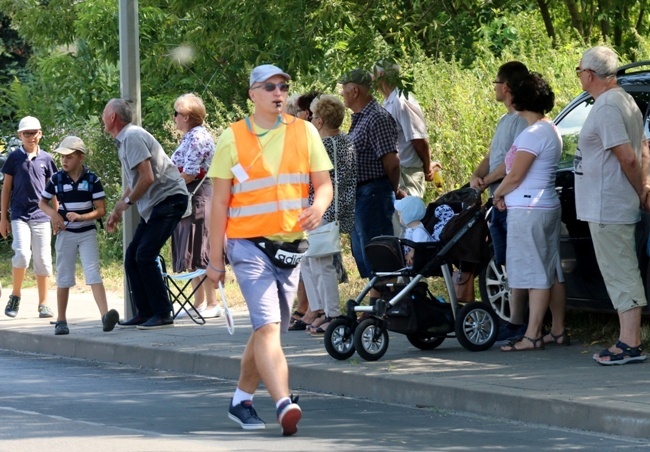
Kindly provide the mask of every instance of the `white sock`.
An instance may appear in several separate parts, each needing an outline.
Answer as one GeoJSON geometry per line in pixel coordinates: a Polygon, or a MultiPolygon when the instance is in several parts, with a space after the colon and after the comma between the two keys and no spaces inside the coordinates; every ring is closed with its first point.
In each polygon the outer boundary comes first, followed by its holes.
{"type": "Polygon", "coordinates": [[[247,393],[238,388],[237,388],[234,394],[232,402],[232,406],[234,407],[240,404],[241,402],[250,400],[251,402],[253,399],[254,394],[247,393]]]}
{"type": "Polygon", "coordinates": [[[276,409],[279,409],[281,405],[287,401],[291,402],[290,401],[292,400],[288,397],[283,397],[285,398],[281,398],[276,404],[276,409]]]}

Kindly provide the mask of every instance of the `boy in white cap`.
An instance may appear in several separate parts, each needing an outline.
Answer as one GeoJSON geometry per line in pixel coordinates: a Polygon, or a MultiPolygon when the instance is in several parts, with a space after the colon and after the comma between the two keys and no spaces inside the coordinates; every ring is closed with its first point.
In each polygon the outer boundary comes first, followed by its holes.
{"type": "MultiPolygon", "coordinates": [[[[421,198],[414,196],[407,196],[395,202],[395,210],[399,213],[400,221],[405,227],[404,238],[414,242],[429,242],[433,241],[433,237],[426,229],[421,221],[425,215],[426,209],[424,204],[421,198]]],[[[405,260],[408,266],[412,266],[413,262],[414,250],[410,247],[404,246],[405,260]]]]}
{"type": "Polygon", "coordinates": [[[43,191],[39,206],[50,218],[56,235],[57,297],[58,316],[55,325],[55,335],[69,335],[66,314],[70,287],[75,286],[75,270],[77,255],[79,255],[84,271],[86,282],[91,288],[102,317],[103,331],[112,331],[119,320],[119,313],[114,309],[108,310],[106,295],[100,272],[100,260],[97,236],[96,220],[100,220],[106,214],[105,195],[99,176],[87,169],[83,164],[87,152],[83,141],[75,136],[66,136],[55,151],[61,155],[62,170],[54,174],[43,191]],[[56,197],[58,209],[49,205],[56,197]]]}
{"type": "Polygon", "coordinates": [[[292,303],[296,295],[300,270],[299,261],[306,248],[304,231],[312,230],[320,224],[323,213],[331,203],[333,193],[329,173],[332,166],[317,130],[311,123],[283,113],[287,98],[290,76],[274,65],[255,66],[250,75],[249,95],[255,107],[253,115],[231,125],[220,137],[208,175],[214,184],[210,233],[210,258],[207,274],[216,285],[223,282],[226,271],[224,256],[226,252],[249,310],[253,330],[242,357],[240,378],[228,411],[228,417],[246,430],[266,428],[253,406],[253,395],[260,383],[264,383],[276,405],[276,416],[284,436],[295,435],[302,413],[296,398],[290,395],[287,362],[281,346],[280,333],[288,328],[292,303]],[[310,179],[314,187],[315,195],[311,207],[308,201],[310,179]]]}
{"type": "Polygon", "coordinates": [[[37,283],[39,299],[38,313],[40,318],[50,318],[54,315],[46,304],[49,281],[49,277],[52,273],[51,237],[52,233],[49,217],[39,209],[38,204],[41,192],[50,178],[58,170],[51,155],[41,149],[39,143],[42,137],[41,124],[37,118],[28,116],[19,121],[18,136],[22,143],[21,147],[8,155],[2,170],[5,176],[0,205],[0,235],[5,238],[11,233],[13,237],[12,246],[15,254],[12,258],[12,291],[5,309],[5,315],[13,318],[17,316],[21,299],[21,290],[26,271],[32,257],[37,283]]]}

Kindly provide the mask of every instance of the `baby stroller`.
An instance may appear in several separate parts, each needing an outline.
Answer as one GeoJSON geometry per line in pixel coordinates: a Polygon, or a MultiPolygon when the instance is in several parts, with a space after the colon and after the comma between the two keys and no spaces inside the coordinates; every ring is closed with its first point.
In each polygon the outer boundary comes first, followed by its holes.
{"type": "Polygon", "coordinates": [[[346,301],[347,312],[346,317],[333,320],[326,331],[324,339],[327,352],[335,359],[346,360],[356,352],[366,361],[379,360],[387,350],[389,342],[388,331],[404,334],[412,345],[423,350],[433,350],[447,338],[456,338],[468,351],[488,350],[496,340],[499,328],[499,318],[488,303],[471,302],[461,306],[456,298],[450,267],[458,262],[483,263],[487,255],[487,226],[479,192],[468,187],[447,193],[428,206],[423,223],[429,232],[442,227],[439,242],[419,243],[391,236],[374,237],[365,249],[367,258],[372,267],[371,279],[356,299],[346,301]],[[444,277],[449,302],[432,294],[428,288],[427,277],[444,277]],[[367,306],[360,305],[372,287],[382,294],[375,304],[367,306]],[[415,248],[413,267],[407,267],[404,259],[403,244],[415,248]],[[435,211],[448,210],[453,209],[453,216],[442,226],[435,211]]]}

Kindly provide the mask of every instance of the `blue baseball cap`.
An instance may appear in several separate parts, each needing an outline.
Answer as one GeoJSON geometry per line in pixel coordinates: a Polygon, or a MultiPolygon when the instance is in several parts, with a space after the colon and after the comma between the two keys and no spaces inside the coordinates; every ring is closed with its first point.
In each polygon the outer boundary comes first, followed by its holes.
{"type": "Polygon", "coordinates": [[[291,80],[291,77],[286,73],[276,66],[271,64],[265,64],[256,67],[251,71],[250,78],[250,82],[249,87],[252,87],[255,83],[259,83],[263,82],[276,75],[282,75],[286,80],[291,80]]]}

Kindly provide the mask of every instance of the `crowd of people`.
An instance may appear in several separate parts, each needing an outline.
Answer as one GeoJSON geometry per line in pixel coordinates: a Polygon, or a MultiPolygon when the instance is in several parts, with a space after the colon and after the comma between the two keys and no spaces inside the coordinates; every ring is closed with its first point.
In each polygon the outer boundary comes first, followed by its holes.
{"type": "MultiPolygon", "coordinates": [[[[364,250],[373,236],[401,235],[415,241],[435,240],[421,223],[426,185],[442,167],[432,159],[424,114],[414,96],[397,88],[400,66],[383,60],[368,70],[356,68],[340,77],[341,97],[314,92],[288,97],[291,76],[271,63],[255,67],[250,74],[248,91],[254,113],[228,126],[216,142],[204,125],[207,109],[200,98],[188,92],[174,102],[174,123],[184,136],[170,158],[150,132],[133,124],[133,113],[127,100],[110,99],[101,115],[106,132],[114,138],[127,185],[106,221],[108,233],[116,231],[125,211],[136,205],[141,219],[125,252],[124,270],[135,309],[131,318],[120,321],[117,311],[108,309],[99,263],[97,224],[106,215],[106,197],[100,178],[83,164],[88,151],[81,137],[67,136],[54,151],[61,155],[61,170],[39,144],[42,134],[38,119],[27,116],[17,126],[22,147],[10,154],[2,169],[5,179],[1,201],[0,234],[13,236],[12,289],[4,314],[14,318],[19,310],[22,284],[32,254],[39,293],[38,315],[46,319],[54,315],[45,301],[52,270],[51,235],[56,235],[57,335],[69,334],[66,312],[69,289],[74,286],[77,255],[100,312],[104,332],[119,327],[147,330],[174,326],[174,312],[157,260],[164,243],[171,237],[173,272],[205,269],[208,280],[194,280],[196,311],[206,317],[220,316],[214,287],[224,282],[227,270],[233,271],[248,308],[253,329],[242,356],[240,376],[227,415],[245,429],[266,428],[252,404],[255,391],[262,382],[274,400],[283,435],[294,435],[303,412],[290,391],[288,368],[279,337],[284,330],[300,330],[321,336],[331,321],[342,316],[338,285],[346,276],[340,253],[302,257],[308,247],[307,233],[321,226],[337,223],[340,233],[349,234],[354,259],[361,278],[371,277],[371,267],[364,250]],[[352,112],[349,132],[341,129],[348,108],[352,112]],[[383,106],[373,97],[374,88],[384,96],[383,106]],[[191,202],[191,215],[183,216],[191,202]]],[[[508,269],[511,320],[498,332],[503,352],[542,350],[548,345],[571,345],[564,319],[566,293],[559,255],[561,208],[554,184],[563,138],[547,115],[555,106],[555,95],[545,78],[516,60],[501,65],[494,79],[495,101],[503,103],[507,110],[497,124],[489,150],[468,181],[478,191],[489,190],[495,207],[489,223],[496,263],[508,269]],[[544,331],[544,317],[550,306],[553,325],[544,331]]],[[[643,131],[642,116],[633,99],[616,85],[617,56],[611,49],[601,46],[586,50],[576,71],[583,88],[596,99],[580,135],[575,161],[577,218],[588,222],[601,272],[621,324],[618,342],[592,357],[602,366],[645,361],[640,338],[641,310],[647,303],[637,261],[634,232],[641,208],[650,209],[647,144],[643,131]]],[[[407,264],[412,262],[414,250],[405,250],[407,264]]],[[[370,304],[380,295],[372,290],[370,304]]]]}

